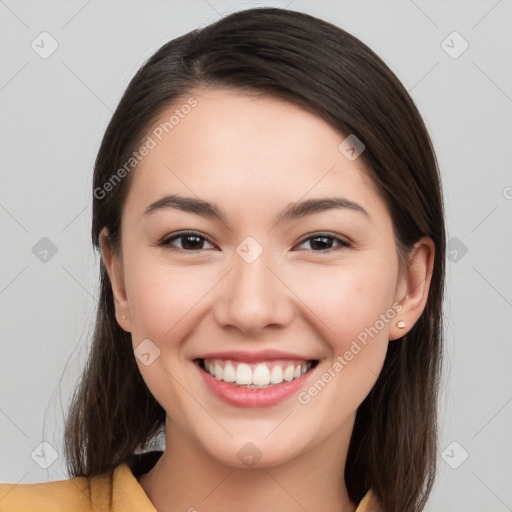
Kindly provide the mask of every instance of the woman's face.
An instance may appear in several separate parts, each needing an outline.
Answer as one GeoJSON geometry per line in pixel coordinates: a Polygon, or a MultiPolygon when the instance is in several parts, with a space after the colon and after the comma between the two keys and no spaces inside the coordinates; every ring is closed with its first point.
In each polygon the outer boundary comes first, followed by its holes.
{"type": "Polygon", "coordinates": [[[364,174],[357,153],[338,149],[345,138],[320,118],[292,104],[267,96],[245,95],[231,90],[212,90],[195,93],[196,106],[179,110],[188,97],[166,111],[148,134],[154,143],[138,166],[122,212],[122,257],[113,280],[120,326],[131,333],[138,366],[149,389],[168,414],[167,428],[186,436],[209,455],[228,465],[242,466],[258,459],[262,466],[284,463],[327,441],[341,447],[350,436],[356,409],[372,388],[383,364],[389,339],[399,338],[396,326],[405,289],[401,279],[390,214],[372,181],[364,174]],[[161,127],[177,109],[180,114],[167,135],[161,127]],[[181,207],[166,196],[192,200],[200,206],[181,207]],[[310,202],[339,198],[338,206],[310,202]],[[205,358],[212,366],[213,376],[200,366],[205,358]],[[267,387],[249,388],[240,384],[253,381],[267,387]]]}

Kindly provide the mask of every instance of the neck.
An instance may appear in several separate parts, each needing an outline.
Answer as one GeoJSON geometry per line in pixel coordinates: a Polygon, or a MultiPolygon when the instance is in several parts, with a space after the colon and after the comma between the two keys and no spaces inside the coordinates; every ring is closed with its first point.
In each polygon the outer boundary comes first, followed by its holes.
{"type": "Polygon", "coordinates": [[[343,430],[334,434],[322,443],[281,464],[260,468],[242,468],[226,465],[210,454],[192,438],[185,433],[168,416],[166,424],[166,449],[154,467],[147,473],[139,477],[139,483],[156,509],[160,512],[179,510],[210,512],[221,510],[243,510],[247,512],[266,510],[277,510],[284,512],[354,512],[357,506],[350,501],[344,481],[344,468],[353,421],[343,430]]]}

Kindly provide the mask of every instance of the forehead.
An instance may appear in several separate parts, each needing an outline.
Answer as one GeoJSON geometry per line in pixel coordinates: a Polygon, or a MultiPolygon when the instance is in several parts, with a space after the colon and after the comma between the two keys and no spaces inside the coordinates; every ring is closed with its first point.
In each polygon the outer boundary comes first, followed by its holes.
{"type": "Polygon", "coordinates": [[[232,90],[214,89],[194,93],[178,98],[172,107],[166,109],[148,132],[145,139],[153,147],[137,166],[125,208],[139,215],[152,202],[167,194],[174,193],[212,199],[217,203],[231,205],[239,212],[249,209],[254,215],[254,206],[277,205],[310,197],[344,195],[371,208],[385,207],[376,186],[366,173],[361,159],[349,160],[339,149],[340,144],[346,137],[318,116],[292,103],[266,95],[247,94],[232,90]]]}

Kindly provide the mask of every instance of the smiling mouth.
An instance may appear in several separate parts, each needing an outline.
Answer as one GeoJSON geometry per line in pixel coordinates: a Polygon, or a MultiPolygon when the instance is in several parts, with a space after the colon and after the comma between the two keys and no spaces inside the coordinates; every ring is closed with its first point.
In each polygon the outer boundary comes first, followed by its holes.
{"type": "Polygon", "coordinates": [[[318,365],[319,360],[274,360],[265,362],[253,363],[247,363],[226,359],[197,359],[193,361],[204,371],[219,380],[230,384],[237,387],[241,387],[251,389],[263,389],[277,386],[283,383],[290,382],[297,379],[318,365]]]}

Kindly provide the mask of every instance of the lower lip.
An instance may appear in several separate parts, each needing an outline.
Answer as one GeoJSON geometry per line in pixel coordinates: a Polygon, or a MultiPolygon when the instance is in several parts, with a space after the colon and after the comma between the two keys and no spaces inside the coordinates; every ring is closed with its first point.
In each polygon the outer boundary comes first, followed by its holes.
{"type": "Polygon", "coordinates": [[[212,393],[225,402],[231,405],[248,408],[255,407],[269,407],[277,404],[294,394],[299,392],[305,384],[316,367],[309,370],[300,377],[289,382],[283,382],[267,388],[257,389],[252,389],[233,385],[217,379],[208,372],[202,369],[198,363],[194,363],[201,377],[206,385],[212,393]]]}

